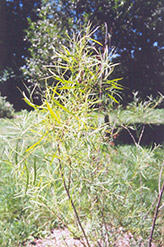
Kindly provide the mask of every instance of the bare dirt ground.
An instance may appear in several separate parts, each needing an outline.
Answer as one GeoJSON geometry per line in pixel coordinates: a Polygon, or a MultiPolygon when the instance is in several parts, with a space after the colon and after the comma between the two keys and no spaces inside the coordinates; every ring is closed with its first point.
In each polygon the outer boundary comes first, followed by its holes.
{"type": "MultiPolygon", "coordinates": [[[[74,239],[71,235],[69,231],[66,229],[54,229],[49,236],[45,239],[35,239],[34,241],[30,242],[28,242],[22,246],[31,247],[77,247],[87,247],[83,241],[78,239],[74,239]]],[[[120,235],[117,235],[116,239],[115,237],[115,242],[113,243],[112,244],[113,247],[135,247],[139,246],[135,240],[134,239],[132,234],[130,233],[124,233],[120,232],[120,235]]],[[[96,247],[106,246],[111,247],[111,245],[108,246],[108,244],[101,244],[101,241],[98,242],[100,243],[90,243],[92,247],[98,246],[96,247]]],[[[141,243],[140,247],[144,247],[146,246],[141,243]]],[[[158,247],[154,244],[152,244],[152,247],[158,247]]]]}

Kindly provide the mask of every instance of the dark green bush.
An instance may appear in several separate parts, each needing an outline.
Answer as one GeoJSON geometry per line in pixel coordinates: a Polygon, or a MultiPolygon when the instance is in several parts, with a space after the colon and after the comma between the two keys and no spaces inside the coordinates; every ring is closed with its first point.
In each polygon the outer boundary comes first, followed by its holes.
{"type": "Polygon", "coordinates": [[[14,114],[14,110],[13,105],[9,102],[7,101],[5,95],[4,97],[0,95],[0,118],[12,118],[14,114]]]}

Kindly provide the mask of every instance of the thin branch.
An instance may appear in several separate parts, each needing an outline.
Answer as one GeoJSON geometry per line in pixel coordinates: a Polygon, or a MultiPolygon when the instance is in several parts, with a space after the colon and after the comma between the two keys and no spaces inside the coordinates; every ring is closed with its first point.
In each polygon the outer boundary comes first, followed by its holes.
{"type": "MultiPolygon", "coordinates": [[[[77,211],[74,203],[69,192],[69,190],[66,184],[63,172],[62,163],[61,165],[61,161],[62,160],[58,159],[59,163],[59,167],[61,174],[61,178],[62,176],[64,188],[70,201],[76,217],[77,219],[77,223],[78,221],[79,227],[80,227],[85,239],[88,246],[89,247],[91,247],[86,234],[84,229],[81,223],[81,221],[77,211]]],[[[58,143],[58,149],[60,155],[60,150],[59,145],[58,143]]],[[[83,245],[85,246],[84,242],[83,245]]]]}
{"type": "MultiPolygon", "coordinates": [[[[84,229],[81,223],[81,221],[77,211],[74,203],[71,197],[68,189],[66,185],[64,177],[63,178],[64,188],[65,188],[67,195],[70,201],[74,211],[76,217],[80,228],[81,228],[82,231],[85,239],[87,243],[88,247],[91,247],[86,234],[84,229]]],[[[62,166],[60,170],[62,171],[62,166]]]]}
{"type": "Polygon", "coordinates": [[[164,162],[163,163],[160,171],[159,178],[159,182],[158,184],[159,194],[161,190],[160,185],[161,187],[161,179],[164,166],[164,162]]]}
{"type": "Polygon", "coordinates": [[[69,169],[69,173],[68,184],[68,192],[70,190],[71,178],[72,169],[71,168],[71,160],[69,156],[70,171],[69,169]]]}
{"type": "Polygon", "coordinates": [[[153,220],[152,227],[149,238],[148,247],[151,247],[152,245],[152,240],[153,234],[155,227],[155,225],[159,209],[160,204],[162,197],[162,196],[164,189],[164,180],[162,186],[160,193],[159,192],[159,196],[155,212],[153,220]]]}
{"type": "Polygon", "coordinates": [[[140,136],[139,135],[138,145],[140,145],[141,139],[142,139],[145,128],[145,124],[142,128],[142,130],[140,136]]]}
{"type": "Polygon", "coordinates": [[[105,49],[108,43],[108,27],[106,21],[105,24],[105,49]]]}
{"type": "Polygon", "coordinates": [[[164,203],[159,209],[160,210],[164,207],[164,203]]]}
{"type": "Polygon", "coordinates": [[[99,242],[98,240],[97,242],[99,247],[102,247],[100,243],[99,242]]]}
{"type": "Polygon", "coordinates": [[[145,216],[144,215],[143,221],[145,221],[149,214],[151,210],[154,206],[158,198],[158,195],[153,202],[145,216]]]}
{"type": "MultiPolygon", "coordinates": [[[[142,184],[143,186],[142,175],[140,171],[140,180],[141,194],[141,204],[143,207],[143,189],[142,184]]],[[[143,126],[139,137],[138,141],[137,145],[138,144],[139,147],[141,140],[142,139],[145,128],[145,126],[143,126]]]]}
{"type": "Polygon", "coordinates": [[[122,125],[121,125],[123,128],[127,130],[133,141],[136,146],[138,145],[134,137],[130,131],[126,126],[122,125]]]}

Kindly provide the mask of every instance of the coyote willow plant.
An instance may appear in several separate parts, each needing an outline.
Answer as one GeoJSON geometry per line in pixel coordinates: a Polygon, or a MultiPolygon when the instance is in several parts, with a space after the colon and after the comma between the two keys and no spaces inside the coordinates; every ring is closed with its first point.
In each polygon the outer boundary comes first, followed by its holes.
{"type": "MultiPolygon", "coordinates": [[[[112,100],[116,101],[113,95],[115,91],[121,89],[121,86],[116,82],[120,79],[110,80],[109,77],[114,67],[110,60],[111,56],[106,45],[105,47],[97,41],[91,38],[94,31],[90,31],[89,25],[84,32],[81,32],[77,35],[74,34],[72,39],[68,37],[68,46],[62,46],[60,50],[55,52],[54,61],[54,65],[44,67],[50,71],[50,76],[45,79],[47,83],[48,78],[54,79],[54,86],[46,86],[46,91],[42,106],[35,105],[24,95],[26,103],[34,107],[41,119],[37,124],[39,140],[26,150],[27,156],[40,146],[48,145],[52,148],[45,156],[45,162],[49,164],[51,174],[51,178],[47,183],[50,190],[53,186],[55,197],[55,207],[63,211],[60,215],[66,215],[71,218],[70,223],[82,232],[87,246],[90,246],[86,231],[89,232],[94,229],[97,224],[103,225],[105,214],[105,206],[108,204],[106,199],[112,195],[108,190],[103,187],[106,182],[105,175],[107,171],[107,166],[105,151],[108,151],[107,145],[105,141],[107,131],[110,135],[110,127],[106,125],[102,121],[98,121],[105,108],[102,101],[103,97],[108,97],[112,100]],[[74,212],[75,220],[71,219],[74,212]],[[82,226],[85,223],[87,230],[82,226]],[[66,195],[68,199],[66,203],[66,195]]],[[[96,237],[96,229],[94,234],[96,237]]]]}

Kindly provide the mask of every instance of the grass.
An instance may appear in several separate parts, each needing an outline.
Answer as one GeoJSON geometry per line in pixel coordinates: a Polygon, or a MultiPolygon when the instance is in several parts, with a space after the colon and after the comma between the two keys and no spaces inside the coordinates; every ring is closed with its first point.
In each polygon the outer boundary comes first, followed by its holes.
{"type": "MultiPolygon", "coordinates": [[[[28,200],[26,195],[23,197],[18,197],[15,195],[19,195],[21,187],[19,185],[14,173],[16,167],[17,159],[17,154],[16,150],[18,146],[18,142],[22,139],[22,133],[21,136],[18,127],[19,124],[23,124],[21,118],[16,119],[1,119],[0,130],[0,150],[1,158],[0,163],[1,171],[0,194],[0,208],[1,218],[0,229],[1,227],[0,234],[0,246],[18,246],[19,242],[26,238],[28,234],[31,234],[34,227],[32,223],[28,224],[25,215],[27,216],[24,209],[28,200]]],[[[25,114],[21,114],[22,117],[25,114]]]]}
{"type": "MultiPolygon", "coordinates": [[[[55,163],[49,164],[52,159],[51,154],[47,155],[53,149],[46,142],[23,162],[21,162],[25,153],[25,149],[35,142],[38,138],[34,130],[33,132],[29,131],[39,116],[33,112],[29,113],[24,110],[15,120],[3,119],[0,123],[1,146],[0,147],[1,158],[0,165],[1,170],[0,191],[0,211],[1,215],[0,232],[0,246],[21,246],[24,241],[38,235],[46,234],[51,229],[63,223],[68,225],[70,229],[78,234],[75,230],[76,220],[73,216],[73,212],[69,202],[66,198],[66,194],[62,186],[61,180],[58,176],[55,163]]],[[[72,194],[82,221],[85,223],[87,234],[93,235],[91,230],[95,228],[95,237],[101,233],[101,228],[98,220],[98,216],[102,211],[108,221],[115,226],[123,226],[127,231],[131,231],[135,236],[142,235],[144,240],[148,239],[148,235],[150,231],[154,209],[151,205],[158,193],[158,179],[163,159],[163,147],[140,147],[138,148],[134,145],[128,145],[113,147],[108,144],[103,147],[99,157],[100,160],[98,168],[99,172],[96,176],[94,181],[92,181],[92,172],[89,163],[94,161],[94,157],[88,161],[88,153],[85,153],[85,147],[82,142],[80,147],[76,142],[72,144],[72,151],[76,151],[80,154],[76,162],[82,160],[86,168],[82,169],[75,165],[72,172],[72,176],[76,186],[71,188],[72,194]],[[98,195],[100,201],[96,203],[95,199],[98,195]],[[149,215],[143,220],[149,210],[149,215]],[[84,153],[79,152],[83,148],[84,153]],[[142,187],[141,184],[141,176],[142,178],[142,187]]],[[[161,231],[163,216],[162,210],[160,212],[154,237],[159,243],[163,236],[161,231]]],[[[65,169],[66,175],[69,170],[65,169]]],[[[156,117],[157,109],[154,115],[156,117]]],[[[124,115],[122,111],[120,114],[124,115]]]]}

